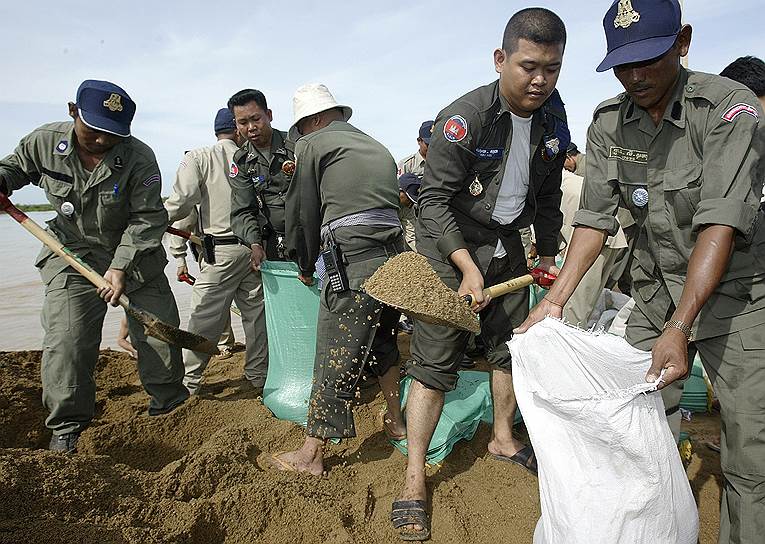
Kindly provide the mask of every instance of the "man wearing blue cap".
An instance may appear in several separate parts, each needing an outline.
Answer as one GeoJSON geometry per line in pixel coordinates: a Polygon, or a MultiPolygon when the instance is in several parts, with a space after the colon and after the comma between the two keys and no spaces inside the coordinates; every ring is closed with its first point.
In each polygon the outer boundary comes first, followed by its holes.
{"type": "MultiPolygon", "coordinates": [[[[186,153],[178,168],[172,194],[165,203],[170,222],[185,221],[192,213],[197,219],[196,229],[206,242],[207,250],[199,252],[199,275],[192,289],[191,312],[188,329],[206,338],[220,338],[230,320],[229,307],[234,300],[241,313],[246,342],[245,376],[256,392],[262,392],[265,382],[268,363],[267,341],[262,284],[258,275],[250,267],[250,249],[240,243],[231,228],[231,188],[229,184],[230,167],[238,150],[238,135],[233,115],[228,108],[218,110],[213,127],[217,140],[214,145],[195,149],[186,153]]],[[[193,395],[199,392],[203,372],[210,359],[210,355],[186,350],[184,354],[185,375],[184,384],[193,395]]],[[[185,242],[179,246],[174,243],[171,249],[177,260],[177,276],[188,272],[185,257],[185,242]]]]}
{"type": "MultiPolygon", "coordinates": [[[[104,276],[112,287],[95,290],[90,282],[70,268],[64,260],[44,247],[36,262],[46,288],[41,320],[45,331],[42,362],[43,404],[50,412],[45,424],[53,433],[50,450],[75,452],[78,438],[93,418],[95,403],[94,377],[107,301],[115,307],[122,292],[129,293],[131,301],[175,327],[180,323],[177,308],[163,271],[166,261],[161,239],[167,225],[167,214],[162,204],[160,171],[151,148],[129,134],[136,105],[122,88],[106,81],[86,80],[79,86],[75,103],[69,103],[69,114],[74,121],[46,124],[24,137],[14,152],[0,162],[0,190],[7,194],[31,183],[43,188],[57,215],[48,223],[48,232],[104,276]]],[[[138,353],[139,376],[150,398],[149,415],[168,413],[189,396],[182,383],[183,369],[180,349],[145,335],[142,327],[133,317],[128,318],[130,337],[138,353]]]]}
{"type": "MultiPolygon", "coordinates": [[[[765,171],[765,131],[762,108],[754,94],[742,85],[720,76],[688,71],[679,63],[690,47],[691,27],[682,23],[678,0],[621,0],[613,4],[603,20],[609,52],[597,70],[612,70],[627,91],[598,105],[588,133],[588,160],[580,210],[574,218],[575,231],[562,273],[542,303],[531,314],[518,333],[548,314],[559,317],[563,305],[597,256],[606,236],[617,232],[615,214],[620,204],[628,208],[639,227],[631,270],[635,307],[627,324],[626,339],[639,349],[651,349],[653,362],[645,380],[659,382],[662,388],[687,375],[690,356],[698,350],[722,407],[721,462],[724,480],[719,543],[761,543],[765,534],[765,254],[765,216],[758,207],[765,171]]],[[[665,395],[665,405],[676,403],[678,394],[665,395]]]]}
{"type": "MultiPolygon", "coordinates": [[[[398,173],[399,178],[406,174],[410,174],[417,177],[421,180],[424,174],[426,157],[431,137],[432,129],[434,122],[430,120],[422,123],[420,127],[417,140],[418,146],[417,152],[401,160],[398,164],[398,173]]],[[[400,206],[399,218],[404,228],[406,241],[409,246],[416,250],[415,233],[415,226],[416,218],[412,200],[406,197],[405,192],[400,192],[400,206]]]]}

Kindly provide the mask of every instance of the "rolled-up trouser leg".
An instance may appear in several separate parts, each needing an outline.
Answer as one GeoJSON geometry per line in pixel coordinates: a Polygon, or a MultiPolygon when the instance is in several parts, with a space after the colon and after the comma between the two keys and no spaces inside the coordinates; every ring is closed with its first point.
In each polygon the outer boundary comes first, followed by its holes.
{"type": "MultiPolygon", "coordinates": [[[[416,321],[410,346],[411,358],[407,363],[407,373],[426,387],[446,392],[456,388],[459,367],[467,347],[470,333],[453,328],[416,321]]],[[[495,298],[481,313],[481,338],[485,348],[486,358],[491,365],[511,371],[511,357],[506,343],[512,336],[513,328],[520,325],[528,315],[529,293],[527,288],[495,298]]],[[[500,283],[527,273],[527,266],[519,234],[514,240],[506,240],[506,257],[491,260],[483,281],[486,286],[500,283]]],[[[462,278],[455,267],[437,260],[429,259],[430,264],[445,284],[456,292],[462,278]]]]}
{"type": "Polygon", "coordinates": [[[359,383],[364,366],[368,364],[375,375],[383,375],[398,359],[398,351],[395,345],[395,326],[399,314],[387,308],[361,291],[349,290],[339,293],[334,292],[325,284],[321,297],[317,329],[317,344],[314,368],[314,380],[309,407],[307,426],[307,436],[324,439],[335,438],[344,438],[356,436],[352,410],[354,400],[357,396],[359,383]]]}
{"type": "Polygon", "coordinates": [[[720,520],[719,544],[749,544],[762,543],[765,537],[765,334],[762,325],[723,336],[696,341],[696,346],[721,405],[721,466],[724,478],[720,520]]]}
{"type": "Polygon", "coordinates": [[[107,308],[105,302],[98,297],[94,285],[78,274],[63,272],[54,277],[46,287],[41,319],[44,332],[41,374],[43,390],[43,405],[49,412],[45,425],[57,435],[84,431],[94,416],[96,387],[94,373],[98,358],[103,322],[107,308]]]}
{"type": "MultiPolygon", "coordinates": [[[[131,340],[138,353],[138,366],[139,376],[145,390],[150,397],[149,414],[156,415],[168,412],[186,400],[190,394],[183,384],[184,370],[181,349],[158,339],[146,336],[142,325],[128,313],[128,323],[131,340]]],[[[131,303],[155,315],[165,323],[177,327],[180,321],[175,300],[166,277],[162,274],[129,293],[131,303]]]]}
{"type": "MultiPolygon", "coordinates": [[[[629,344],[638,349],[645,351],[651,351],[656,341],[661,335],[661,330],[657,329],[636,305],[632,311],[628,320],[625,334],[625,338],[629,344]]],[[[685,380],[677,380],[661,390],[667,421],[676,443],[679,442],[681,423],[681,417],[679,406],[683,391],[685,380]]],[[[689,347],[689,366],[692,362],[695,351],[694,347],[689,347]]]]}

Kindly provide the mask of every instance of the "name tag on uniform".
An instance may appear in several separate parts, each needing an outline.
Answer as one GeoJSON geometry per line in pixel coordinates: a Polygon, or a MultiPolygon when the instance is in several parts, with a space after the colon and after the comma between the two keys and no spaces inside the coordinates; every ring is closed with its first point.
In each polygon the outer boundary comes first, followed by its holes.
{"type": "Polygon", "coordinates": [[[488,149],[484,148],[476,148],[475,153],[479,159],[488,160],[500,160],[503,155],[503,149],[501,148],[488,149]]]}
{"type": "Polygon", "coordinates": [[[648,153],[644,151],[628,149],[615,146],[610,146],[609,151],[609,158],[615,158],[618,160],[642,164],[647,164],[648,158],[648,153]]]}

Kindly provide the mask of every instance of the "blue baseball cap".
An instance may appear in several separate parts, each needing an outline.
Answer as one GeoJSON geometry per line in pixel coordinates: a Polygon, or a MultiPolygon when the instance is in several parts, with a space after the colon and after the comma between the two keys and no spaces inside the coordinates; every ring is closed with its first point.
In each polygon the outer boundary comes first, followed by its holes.
{"type": "Polygon", "coordinates": [[[432,133],[433,126],[435,121],[429,120],[422,123],[419,132],[419,138],[429,145],[432,133]]]}
{"type": "Polygon", "coordinates": [[[233,114],[228,108],[221,108],[216,115],[214,123],[214,133],[217,135],[221,133],[230,133],[235,131],[236,127],[233,114]]]}
{"type": "Polygon", "coordinates": [[[596,72],[602,72],[620,65],[645,61],[661,56],[672,47],[682,26],[680,5],[677,0],[615,0],[608,10],[603,20],[607,44],[607,55],[597,68],[596,72]]]}
{"type": "Polygon", "coordinates": [[[130,126],[136,110],[136,105],[126,92],[120,87],[107,81],[91,80],[86,80],[77,88],[76,103],[80,118],[84,124],[93,129],[123,137],[130,137],[130,126]]]}
{"type": "Polygon", "coordinates": [[[418,199],[419,192],[422,182],[421,178],[415,174],[411,173],[403,173],[398,179],[399,187],[400,191],[404,192],[411,201],[416,204],[418,199]]]}

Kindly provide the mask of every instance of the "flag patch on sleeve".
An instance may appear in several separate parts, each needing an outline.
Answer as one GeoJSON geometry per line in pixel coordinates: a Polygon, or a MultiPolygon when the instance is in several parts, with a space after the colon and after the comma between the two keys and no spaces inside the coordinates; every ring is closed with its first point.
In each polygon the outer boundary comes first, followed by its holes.
{"type": "Polygon", "coordinates": [[[747,114],[753,116],[757,120],[759,116],[756,108],[749,104],[743,103],[739,103],[732,106],[722,115],[722,119],[728,122],[733,122],[738,115],[743,114],[747,114]]]}

